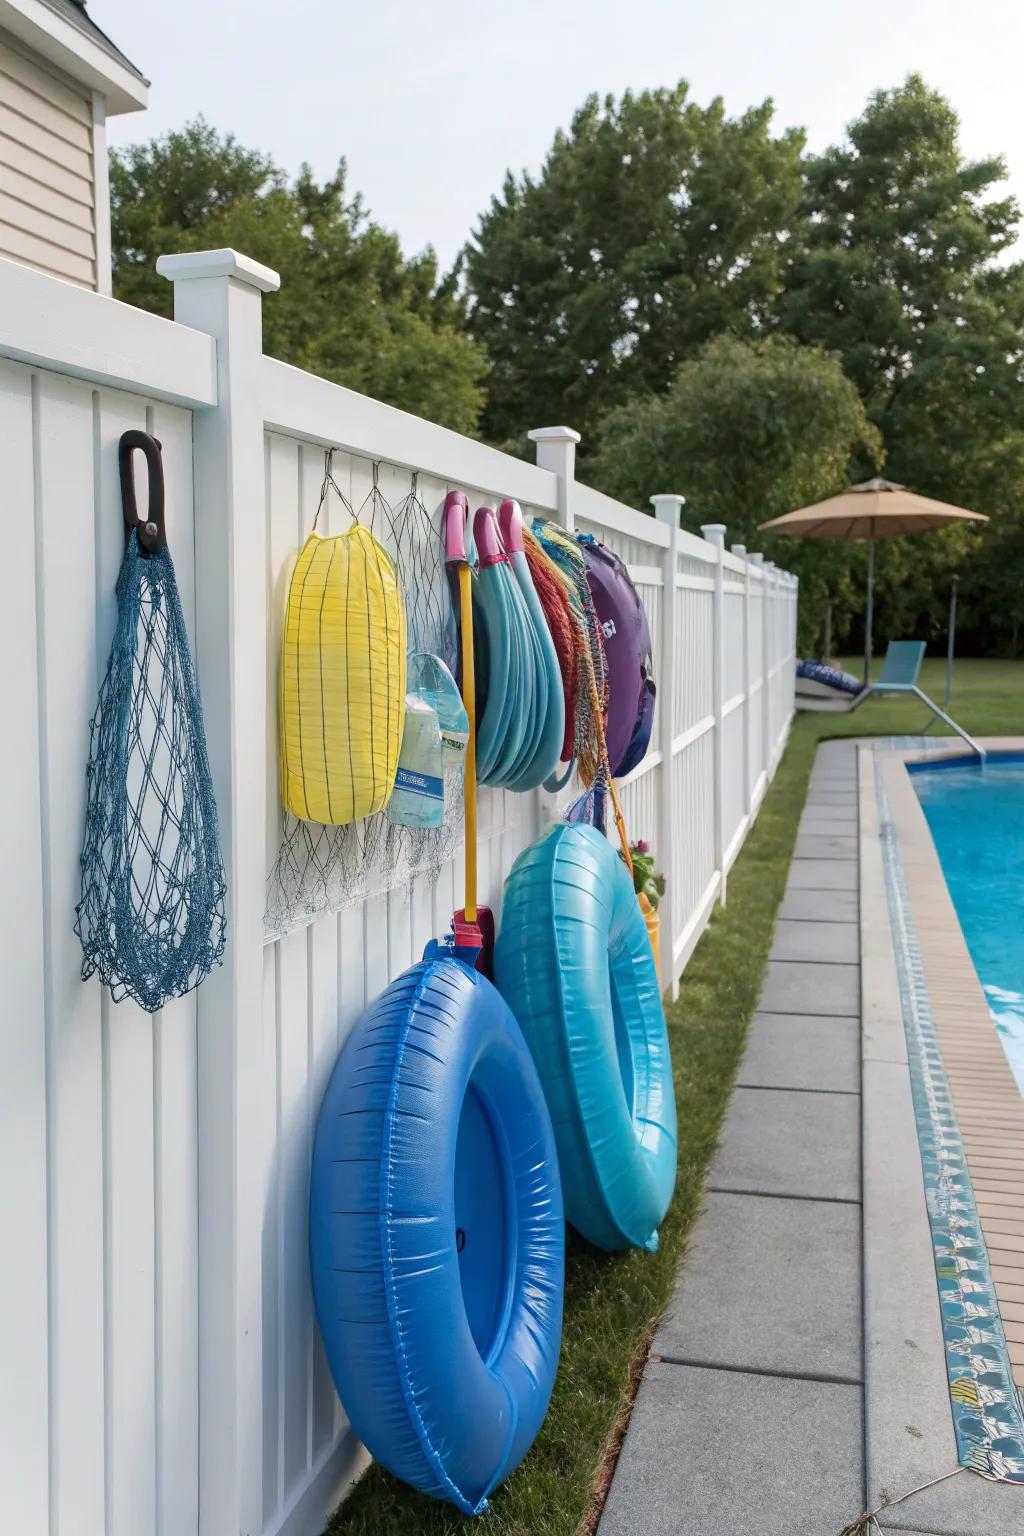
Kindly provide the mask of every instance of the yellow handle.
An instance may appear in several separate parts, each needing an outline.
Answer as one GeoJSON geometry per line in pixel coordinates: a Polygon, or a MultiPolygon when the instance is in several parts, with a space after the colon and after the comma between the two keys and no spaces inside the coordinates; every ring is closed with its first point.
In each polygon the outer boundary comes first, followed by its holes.
{"type": "Polygon", "coordinates": [[[472,604],[471,573],[468,564],[459,564],[460,623],[462,646],[462,695],[468,718],[469,728],[465,765],[465,914],[467,922],[475,923],[477,919],[477,851],[475,669],[472,604]]]}

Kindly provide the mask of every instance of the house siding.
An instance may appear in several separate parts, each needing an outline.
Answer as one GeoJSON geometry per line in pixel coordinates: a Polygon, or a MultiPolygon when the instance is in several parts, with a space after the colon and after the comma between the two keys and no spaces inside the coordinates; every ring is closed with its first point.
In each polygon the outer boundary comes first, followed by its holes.
{"type": "Polygon", "coordinates": [[[17,260],[88,288],[97,288],[96,188],[92,96],[45,61],[31,57],[22,46],[0,33],[0,256],[17,260]]]}

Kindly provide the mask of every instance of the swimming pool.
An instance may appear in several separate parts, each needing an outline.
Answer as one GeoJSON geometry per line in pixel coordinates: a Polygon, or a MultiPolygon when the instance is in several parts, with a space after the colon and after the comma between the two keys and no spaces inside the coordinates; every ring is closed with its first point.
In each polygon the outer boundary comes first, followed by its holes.
{"type": "Polygon", "coordinates": [[[914,786],[923,807],[971,958],[985,994],[1001,1043],[1019,1088],[1024,1096],[1024,753],[990,756],[982,766],[975,759],[938,764],[910,764],[914,786]]]}

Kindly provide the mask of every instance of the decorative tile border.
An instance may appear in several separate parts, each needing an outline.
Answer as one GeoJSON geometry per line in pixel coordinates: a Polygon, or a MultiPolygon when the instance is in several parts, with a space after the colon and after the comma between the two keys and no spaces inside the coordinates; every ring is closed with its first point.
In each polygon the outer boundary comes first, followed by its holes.
{"type": "MultiPolygon", "coordinates": [[[[1024,1483],[1024,1405],[1016,1387],[967,1160],[938,1041],[897,833],[886,788],[883,754],[875,754],[875,786],[888,899],[942,1321],[951,1405],[960,1462],[991,1479],[1024,1483]]],[[[893,741],[901,749],[910,743],[893,741]]]]}

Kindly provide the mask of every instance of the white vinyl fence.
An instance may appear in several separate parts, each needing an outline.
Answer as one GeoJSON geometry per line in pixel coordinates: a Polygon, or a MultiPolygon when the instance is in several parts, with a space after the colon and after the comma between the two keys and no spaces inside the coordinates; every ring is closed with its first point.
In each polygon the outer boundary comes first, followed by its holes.
{"type": "MultiPolygon", "coordinates": [[[[780,756],[792,716],[796,581],[753,556],[726,551],[719,527],[698,538],[679,529],[680,496],[657,496],[652,519],[574,480],[575,435],[563,427],[537,431],[533,466],[262,356],[261,305],[277,277],[231,251],[165,258],[160,267],[175,284],[175,323],[0,260],[0,442],[3,446],[6,592],[0,611],[6,689],[0,937],[4,984],[0,1125],[0,1362],[0,1530],[57,1536],[313,1536],[364,1459],[333,1390],[313,1319],[307,1264],[307,1179],[312,1131],[326,1078],[359,1011],[444,928],[463,896],[460,852],[439,873],[309,922],[279,939],[264,936],[264,891],[277,833],[275,678],[281,571],[312,522],[326,447],[336,447],[335,470],[358,507],[379,462],[382,490],[395,501],[414,472],[431,511],[456,484],[477,504],[511,495],[532,511],[598,535],[628,562],[651,621],[659,695],[649,756],[622,783],[630,835],[649,839],[669,879],[662,920],[663,984],[673,990],[717,899],[780,756]],[[90,720],[114,625],[114,585],[123,547],[115,450],[127,427],[146,427],[164,444],[168,535],[198,664],[229,885],[227,962],[197,992],[150,1017],[79,979],[80,949],[72,928],[78,889],[90,720]]],[[[497,909],[512,860],[564,806],[543,795],[481,792],[480,898],[497,909]]]]}

